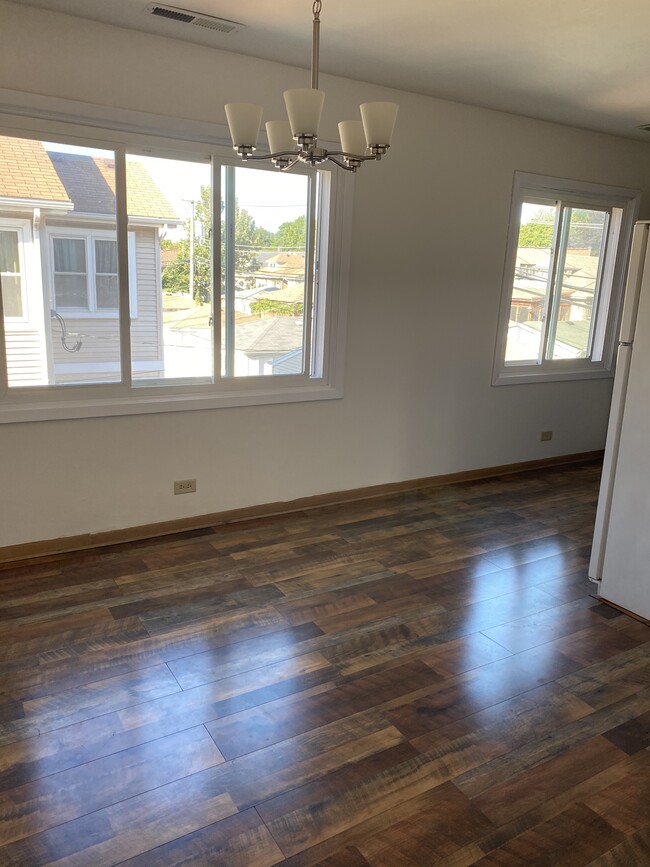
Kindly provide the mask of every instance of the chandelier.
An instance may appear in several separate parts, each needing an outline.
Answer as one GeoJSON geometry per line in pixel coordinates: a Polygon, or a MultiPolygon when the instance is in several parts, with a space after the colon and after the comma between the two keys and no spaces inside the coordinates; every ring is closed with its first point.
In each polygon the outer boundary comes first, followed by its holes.
{"type": "Polygon", "coordinates": [[[283,93],[289,120],[273,120],[266,123],[266,131],[271,154],[253,155],[256,148],[263,111],[261,106],[249,103],[232,103],[224,105],[234,149],[243,160],[272,160],[276,167],[286,172],[299,162],[314,166],[329,160],[345,170],[356,172],[363,161],[380,160],[390,146],[399,104],[391,102],[368,102],[360,105],[361,120],[346,120],[338,124],[342,150],[330,151],[318,145],[318,131],[325,95],[318,87],[319,67],[319,44],[321,0],[313,2],[313,18],[311,88],[290,89],[283,93]]]}

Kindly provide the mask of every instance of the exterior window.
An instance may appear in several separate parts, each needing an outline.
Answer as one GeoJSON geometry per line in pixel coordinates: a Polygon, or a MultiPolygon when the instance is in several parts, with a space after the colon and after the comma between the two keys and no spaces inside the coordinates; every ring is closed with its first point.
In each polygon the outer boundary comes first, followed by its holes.
{"type": "Polygon", "coordinates": [[[98,310],[117,310],[119,305],[117,243],[112,240],[104,240],[94,239],[95,265],[95,302],[98,310]]]}
{"type": "Polygon", "coordinates": [[[0,229],[0,280],[2,287],[2,297],[4,310],[6,318],[17,319],[23,318],[25,312],[24,295],[24,279],[21,266],[20,247],[20,231],[15,229],[0,229]]]}
{"type": "Polygon", "coordinates": [[[0,135],[0,189],[12,189],[11,199],[0,196],[0,273],[2,280],[0,347],[0,422],[162,411],[340,397],[344,286],[350,214],[350,178],[324,167],[281,173],[269,165],[242,166],[229,148],[179,144],[172,152],[158,151],[155,139],[124,132],[124,144],[110,149],[90,145],[92,132],[88,130],[83,143],[0,135]],[[25,165],[25,172],[17,177],[11,166],[25,165]]]}
{"type": "Polygon", "coordinates": [[[85,238],[69,238],[53,237],[53,274],[55,305],[57,310],[68,308],[92,311],[118,310],[119,304],[117,253],[117,242],[111,239],[98,239],[91,236],[85,238]],[[88,261],[93,263],[90,271],[88,261]]]}
{"type": "Polygon", "coordinates": [[[495,363],[494,384],[499,384],[609,375],[611,371],[626,261],[638,199],[637,192],[537,176],[517,174],[511,220],[511,229],[503,291],[501,320],[495,363]]]}

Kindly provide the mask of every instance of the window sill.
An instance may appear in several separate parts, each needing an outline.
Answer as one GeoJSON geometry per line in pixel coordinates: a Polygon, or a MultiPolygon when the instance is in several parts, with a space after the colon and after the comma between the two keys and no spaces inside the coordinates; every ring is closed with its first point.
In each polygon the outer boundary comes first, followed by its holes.
{"type": "Polygon", "coordinates": [[[593,365],[587,368],[583,367],[572,367],[568,369],[553,368],[538,369],[534,366],[529,366],[506,369],[496,372],[492,382],[492,386],[525,384],[545,382],[556,382],[612,378],[615,372],[610,368],[593,365]]]}
{"type": "Polygon", "coordinates": [[[134,415],[181,411],[209,410],[227,407],[238,407],[336,399],[343,397],[341,389],[328,384],[313,383],[269,388],[235,388],[218,392],[185,392],[181,394],[159,393],[155,387],[134,385],[137,394],[133,395],[56,400],[41,396],[33,399],[23,391],[19,399],[0,405],[0,424],[55,420],[134,415]]]}

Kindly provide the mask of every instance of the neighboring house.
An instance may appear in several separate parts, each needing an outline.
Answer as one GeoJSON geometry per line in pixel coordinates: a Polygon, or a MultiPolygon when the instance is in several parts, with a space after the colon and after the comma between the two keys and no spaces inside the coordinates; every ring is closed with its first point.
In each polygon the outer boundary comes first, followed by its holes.
{"type": "Polygon", "coordinates": [[[236,290],[234,305],[237,311],[251,316],[251,304],[260,301],[267,300],[287,305],[304,304],[305,283],[297,283],[293,285],[280,288],[271,285],[258,288],[236,290]]]}
{"type": "Polygon", "coordinates": [[[303,318],[282,316],[237,323],[236,331],[235,352],[235,376],[251,376],[273,374],[300,373],[302,368],[303,318]]]}
{"type": "Polygon", "coordinates": [[[279,253],[265,260],[253,274],[256,287],[296,288],[304,289],[305,277],[305,253],[279,253]]]}
{"type": "MultiPolygon", "coordinates": [[[[511,304],[506,360],[535,359],[540,351],[540,331],[543,327],[544,314],[546,309],[551,251],[547,248],[530,248],[520,247],[517,252],[514,283],[511,304]]],[[[587,344],[599,266],[602,257],[583,251],[570,250],[566,253],[559,304],[558,321],[554,344],[554,358],[583,358],[587,344]]]]}
{"type": "MultiPolygon", "coordinates": [[[[536,321],[541,320],[544,310],[551,257],[551,251],[547,248],[520,247],[517,252],[515,271],[515,280],[510,319],[517,322],[536,321]]],[[[580,321],[590,318],[599,266],[602,258],[598,255],[590,255],[587,251],[579,252],[568,250],[566,256],[564,267],[559,316],[559,320],[580,321]]]]}
{"type": "MultiPolygon", "coordinates": [[[[57,150],[38,141],[0,137],[0,268],[10,383],[27,385],[119,379],[118,262],[115,229],[115,176],[113,160],[57,150]]],[[[160,228],[179,225],[180,220],[140,162],[127,161],[127,204],[129,215],[129,275],[134,377],[158,377],[164,372],[160,239],[160,228]]]]}

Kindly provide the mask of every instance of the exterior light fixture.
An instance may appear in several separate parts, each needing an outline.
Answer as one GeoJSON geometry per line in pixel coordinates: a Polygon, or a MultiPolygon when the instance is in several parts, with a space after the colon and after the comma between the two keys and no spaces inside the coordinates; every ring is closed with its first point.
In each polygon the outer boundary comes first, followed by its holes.
{"type": "Polygon", "coordinates": [[[329,160],[345,170],[356,172],[363,161],[380,160],[390,146],[399,104],[391,102],[368,102],[360,106],[361,120],[345,120],[338,124],[342,150],[329,151],[318,145],[318,129],[326,93],[318,89],[319,63],[319,43],[321,0],[313,2],[313,19],[311,87],[287,90],[283,93],[289,120],[275,120],[265,123],[270,154],[255,155],[263,111],[261,106],[248,103],[229,103],[225,107],[234,149],[243,160],[272,160],[275,166],[282,170],[290,169],[299,162],[314,166],[329,160]]]}

